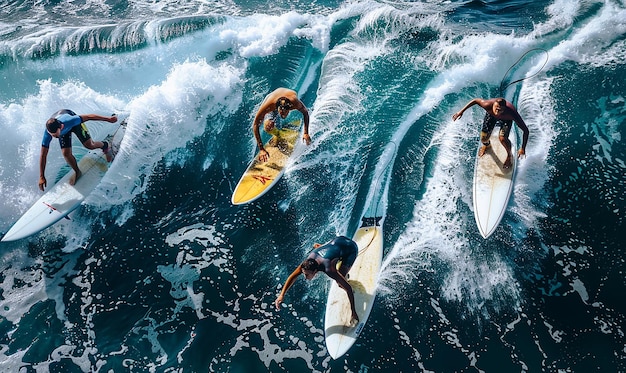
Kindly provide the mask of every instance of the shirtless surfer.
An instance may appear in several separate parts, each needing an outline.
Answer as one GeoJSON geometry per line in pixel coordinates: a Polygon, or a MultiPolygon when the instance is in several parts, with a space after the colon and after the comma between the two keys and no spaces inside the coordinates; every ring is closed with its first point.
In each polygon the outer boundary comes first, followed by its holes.
{"type": "Polygon", "coordinates": [[[117,116],[102,116],[95,114],[84,114],[79,116],[70,110],[62,109],[55,113],[47,120],[43,138],[40,156],[40,172],[39,187],[42,192],[47,185],[47,181],[45,177],[45,171],[47,160],[47,156],[52,138],[58,138],[63,156],[70,167],[74,170],[75,174],[70,178],[69,185],[74,185],[76,181],[81,175],[76,159],[72,152],[71,136],[73,132],[87,149],[94,149],[99,148],[103,150],[109,163],[112,159],[108,142],[93,141],[84,122],[92,120],[106,121],[112,123],[117,122],[117,116]]]}
{"type": "Polygon", "coordinates": [[[355,303],[352,288],[346,279],[346,277],[358,254],[358,246],[354,241],[344,236],[339,236],[324,245],[318,244],[314,244],[314,248],[303,262],[289,276],[275,302],[276,309],[280,311],[280,305],[283,301],[285,293],[293,284],[300,274],[303,274],[307,280],[312,280],[319,271],[323,272],[338,283],[339,286],[346,291],[350,302],[352,317],[351,324],[356,325],[359,319],[355,309],[355,303]],[[342,262],[337,270],[337,262],[342,262]]]}
{"type": "Polygon", "coordinates": [[[489,137],[496,124],[500,127],[499,138],[500,141],[507,151],[507,158],[504,164],[504,168],[510,168],[512,165],[512,156],[511,143],[508,137],[514,120],[516,124],[523,132],[523,141],[518,153],[518,159],[525,155],[525,149],[529,135],[529,130],[525,123],[517,111],[513,104],[502,98],[483,99],[475,98],[468,103],[458,112],[451,117],[456,120],[462,116],[465,110],[476,104],[480,106],[486,111],[481,131],[481,141],[483,145],[479,151],[479,156],[482,156],[490,145],[489,137]]]}
{"type": "Polygon", "coordinates": [[[258,146],[260,150],[259,157],[259,161],[266,162],[269,158],[268,152],[264,149],[260,134],[259,127],[263,121],[265,131],[269,133],[273,132],[277,116],[285,119],[291,110],[298,110],[303,114],[304,126],[303,140],[308,146],[311,141],[308,131],[309,123],[309,115],[306,106],[299,100],[295,91],[285,88],[278,88],[266,96],[259,109],[254,119],[252,129],[258,146]]]}

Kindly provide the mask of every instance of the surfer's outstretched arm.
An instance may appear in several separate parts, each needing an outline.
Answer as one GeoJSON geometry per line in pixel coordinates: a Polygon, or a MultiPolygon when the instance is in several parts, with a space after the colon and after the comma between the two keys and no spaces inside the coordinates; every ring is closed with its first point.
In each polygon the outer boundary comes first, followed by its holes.
{"type": "Polygon", "coordinates": [[[40,176],[38,185],[40,190],[43,191],[44,189],[47,185],[47,181],[45,177],[45,171],[47,160],[47,156],[49,149],[48,147],[41,146],[40,161],[40,176]]]}
{"type": "Polygon", "coordinates": [[[107,116],[103,116],[96,114],[81,114],[80,116],[83,122],[92,120],[105,121],[112,123],[118,122],[117,121],[117,115],[107,116]]]}
{"type": "Polygon", "coordinates": [[[298,266],[287,279],[280,293],[274,303],[277,310],[280,310],[280,305],[282,302],[284,298],[284,296],[287,291],[293,284],[298,277],[302,272],[301,265],[298,265],[298,266]]]}
{"type": "Polygon", "coordinates": [[[476,99],[474,99],[469,102],[459,111],[454,114],[453,113],[452,119],[455,120],[456,120],[462,116],[465,110],[476,104],[476,99]]]}
{"type": "Polygon", "coordinates": [[[489,105],[491,105],[490,100],[486,100],[478,98],[475,98],[470,101],[458,112],[454,114],[453,115],[451,119],[456,120],[461,117],[466,110],[473,106],[477,104],[483,108],[483,109],[488,110],[489,105]]]}

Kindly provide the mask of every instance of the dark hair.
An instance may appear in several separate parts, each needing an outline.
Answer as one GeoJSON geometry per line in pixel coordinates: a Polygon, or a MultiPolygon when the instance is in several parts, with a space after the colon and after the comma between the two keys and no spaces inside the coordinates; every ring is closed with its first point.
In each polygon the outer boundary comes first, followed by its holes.
{"type": "Polygon", "coordinates": [[[54,133],[58,131],[59,128],[61,128],[62,124],[60,121],[55,118],[51,118],[46,122],[46,126],[47,130],[51,133],[54,133]]]}
{"type": "Polygon", "coordinates": [[[318,270],[319,267],[317,262],[315,259],[311,258],[307,258],[302,262],[301,267],[306,270],[313,271],[314,271],[318,270]]]}
{"type": "Polygon", "coordinates": [[[291,109],[293,105],[292,104],[287,98],[283,97],[280,97],[276,102],[276,107],[278,108],[282,108],[287,110],[291,109]]]}
{"type": "Polygon", "coordinates": [[[500,97],[501,98],[496,98],[496,102],[500,105],[506,106],[506,100],[504,98],[500,97]]]}

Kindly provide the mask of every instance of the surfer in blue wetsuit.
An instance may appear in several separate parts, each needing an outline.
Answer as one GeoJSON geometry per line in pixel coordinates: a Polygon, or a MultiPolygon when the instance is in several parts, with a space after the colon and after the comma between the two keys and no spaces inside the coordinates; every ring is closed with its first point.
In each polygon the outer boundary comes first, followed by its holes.
{"type": "Polygon", "coordinates": [[[338,285],[346,291],[350,302],[352,315],[352,322],[355,326],[359,319],[355,307],[354,296],[352,288],[346,279],[347,275],[357,256],[358,252],[358,246],[354,241],[344,236],[339,236],[324,245],[318,244],[314,244],[314,248],[307,257],[292,273],[288,278],[283,287],[275,302],[276,309],[279,310],[285,294],[295,281],[299,275],[303,274],[307,280],[312,280],[319,271],[323,272],[338,283],[338,285]],[[336,267],[339,262],[339,268],[336,267]]]}
{"type": "Polygon", "coordinates": [[[252,129],[258,146],[260,150],[259,157],[259,161],[266,162],[269,158],[268,152],[264,149],[260,134],[259,128],[262,122],[266,132],[274,135],[276,122],[279,117],[285,119],[291,110],[297,110],[301,112],[303,116],[304,126],[303,140],[308,146],[311,141],[308,131],[309,123],[309,115],[306,106],[299,100],[295,91],[285,88],[278,88],[266,96],[259,109],[254,119],[252,129]]]}
{"type": "Polygon", "coordinates": [[[68,165],[76,172],[70,180],[70,185],[74,185],[76,181],[81,175],[76,159],[72,153],[71,136],[73,132],[87,149],[94,149],[98,148],[102,149],[109,162],[113,159],[109,152],[110,148],[108,142],[93,141],[84,122],[92,120],[106,121],[112,123],[117,122],[117,116],[102,116],[95,114],[84,114],[79,116],[70,110],[62,109],[55,113],[47,120],[42,143],[40,158],[40,172],[39,187],[42,192],[47,185],[47,181],[45,177],[45,171],[47,160],[47,156],[50,144],[53,138],[58,138],[63,156],[68,165]]]}
{"type": "Polygon", "coordinates": [[[523,139],[522,144],[518,152],[518,159],[525,155],[525,149],[529,135],[529,129],[512,103],[508,102],[503,98],[494,98],[486,100],[485,99],[475,98],[468,103],[458,112],[453,115],[453,120],[456,120],[462,116],[465,110],[476,104],[480,106],[486,111],[481,132],[481,141],[483,145],[479,151],[479,156],[482,156],[490,145],[489,136],[496,125],[500,126],[499,140],[507,151],[507,158],[504,163],[504,168],[510,168],[512,164],[512,156],[511,143],[508,137],[514,120],[516,124],[523,132],[523,139]]]}

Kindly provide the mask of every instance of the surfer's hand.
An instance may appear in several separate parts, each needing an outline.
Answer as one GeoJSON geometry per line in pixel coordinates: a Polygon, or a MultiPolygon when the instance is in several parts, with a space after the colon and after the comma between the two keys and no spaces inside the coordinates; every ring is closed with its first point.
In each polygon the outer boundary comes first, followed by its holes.
{"type": "Polygon", "coordinates": [[[302,138],[303,142],[307,144],[305,145],[310,145],[311,141],[311,139],[309,135],[310,134],[304,134],[302,138]]]}
{"type": "Polygon", "coordinates": [[[259,153],[258,159],[262,162],[266,162],[269,158],[269,154],[265,149],[261,149],[259,153]]]}
{"type": "Polygon", "coordinates": [[[525,150],[524,148],[520,148],[518,152],[518,159],[523,158],[521,157],[525,157],[525,150]]]}
{"type": "Polygon", "coordinates": [[[275,301],[275,306],[276,310],[280,310],[280,304],[281,304],[283,300],[283,296],[281,296],[279,295],[275,301]]]}
{"type": "Polygon", "coordinates": [[[452,117],[454,121],[461,117],[463,113],[462,112],[458,112],[454,114],[453,115],[452,117]]]}
{"type": "Polygon", "coordinates": [[[47,181],[45,177],[43,176],[41,176],[39,180],[38,186],[41,191],[44,191],[44,189],[47,185],[47,181]]]}
{"type": "Polygon", "coordinates": [[[357,314],[353,312],[351,322],[350,320],[350,325],[351,327],[355,327],[359,322],[359,318],[357,314]]]}
{"type": "Polygon", "coordinates": [[[109,117],[107,121],[111,123],[113,123],[117,122],[117,115],[113,114],[115,115],[113,115],[110,117],[109,117]]]}

